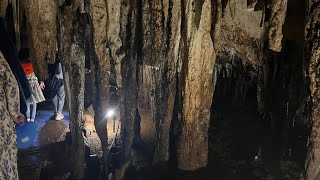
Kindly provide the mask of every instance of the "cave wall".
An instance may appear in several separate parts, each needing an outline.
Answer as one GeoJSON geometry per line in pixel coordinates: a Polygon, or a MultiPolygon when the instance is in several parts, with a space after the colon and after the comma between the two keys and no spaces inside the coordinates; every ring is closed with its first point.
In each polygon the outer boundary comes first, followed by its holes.
{"type": "Polygon", "coordinates": [[[319,91],[320,85],[319,63],[320,57],[320,34],[319,36],[320,28],[320,1],[313,1],[309,0],[307,4],[307,12],[308,14],[306,18],[305,46],[306,58],[308,62],[307,70],[310,80],[310,86],[309,86],[311,94],[311,133],[310,138],[308,144],[309,150],[307,159],[306,163],[306,167],[307,173],[306,172],[307,179],[319,179],[320,177],[319,169],[320,163],[320,135],[319,131],[320,125],[320,89],[319,91]]]}
{"type": "Polygon", "coordinates": [[[263,49],[264,35],[265,30],[264,23],[264,12],[261,10],[254,11],[247,7],[247,0],[239,0],[231,4],[231,1],[227,1],[226,7],[224,9],[222,21],[221,26],[221,36],[222,46],[221,50],[231,55],[236,53],[243,61],[252,64],[257,65],[261,64],[262,60],[260,54],[263,49]]]}

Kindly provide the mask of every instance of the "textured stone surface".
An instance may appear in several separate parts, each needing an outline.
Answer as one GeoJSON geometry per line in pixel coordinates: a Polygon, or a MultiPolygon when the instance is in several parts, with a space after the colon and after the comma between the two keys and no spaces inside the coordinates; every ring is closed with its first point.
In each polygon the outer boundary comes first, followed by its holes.
{"type": "Polygon", "coordinates": [[[58,27],[64,27],[59,29],[58,37],[59,45],[59,50],[61,54],[61,62],[63,66],[66,98],[68,107],[70,114],[70,127],[72,144],[71,148],[73,153],[72,158],[73,166],[71,175],[73,179],[83,179],[85,175],[85,146],[83,134],[83,123],[84,101],[85,62],[85,55],[83,46],[81,46],[81,42],[83,42],[84,34],[82,34],[84,26],[81,19],[84,18],[76,14],[75,10],[79,5],[76,1],[60,10],[58,16],[59,21],[58,27]]]}
{"type": "Polygon", "coordinates": [[[261,58],[259,55],[262,50],[264,29],[259,26],[263,17],[263,11],[247,11],[247,4],[246,0],[238,0],[236,3],[234,19],[231,14],[230,8],[226,8],[224,11],[223,17],[221,25],[222,31],[221,35],[222,47],[222,51],[228,54],[236,53],[242,60],[251,64],[261,64],[261,58]]]}
{"type": "Polygon", "coordinates": [[[269,40],[269,48],[274,51],[279,52],[281,52],[282,48],[283,31],[282,33],[282,31],[286,16],[287,12],[287,8],[288,0],[271,0],[270,6],[271,12],[271,16],[269,20],[269,30],[268,34],[269,40]]]}
{"type": "Polygon", "coordinates": [[[247,5],[248,11],[253,11],[256,5],[259,0],[247,0],[247,5]]]}
{"type": "MultiPolygon", "coordinates": [[[[171,17],[166,18],[170,31],[167,38],[169,40],[166,49],[167,49],[166,60],[163,65],[160,69],[162,73],[162,77],[158,80],[159,88],[161,90],[159,95],[156,94],[159,106],[157,111],[161,114],[157,124],[160,128],[159,128],[157,133],[158,149],[158,153],[155,157],[155,161],[165,162],[169,160],[169,152],[170,128],[172,120],[174,107],[174,103],[176,94],[176,80],[177,82],[176,75],[177,71],[176,70],[179,54],[178,56],[181,34],[180,26],[181,24],[181,6],[179,2],[174,1],[168,13],[171,17]]],[[[164,12],[167,9],[164,5],[164,12]]],[[[166,23],[164,25],[166,28],[166,23]]]]}
{"type": "Polygon", "coordinates": [[[210,111],[213,93],[213,76],[216,53],[213,40],[211,36],[212,31],[211,27],[214,17],[211,15],[213,14],[211,1],[206,0],[195,9],[194,8],[192,1],[185,1],[182,5],[182,26],[186,32],[182,30],[182,43],[180,47],[181,55],[181,62],[180,83],[182,83],[181,92],[181,102],[182,108],[179,122],[180,134],[177,141],[178,168],[185,170],[196,170],[196,169],[207,166],[208,156],[208,135],[207,135],[210,119],[210,111]],[[198,19],[199,26],[194,26],[198,19]]]}
{"type": "Polygon", "coordinates": [[[315,180],[320,178],[319,165],[320,167],[320,67],[319,63],[320,57],[320,28],[319,30],[320,22],[320,3],[318,0],[317,2],[310,0],[309,2],[307,22],[306,29],[306,49],[307,56],[309,63],[308,71],[310,79],[311,102],[312,106],[311,113],[311,123],[312,127],[311,134],[309,141],[309,150],[306,164],[307,172],[307,180],[315,180]]]}
{"type": "MultiPolygon", "coordinates": [[[[108,38],[107,40],[108,14],[108,2],[105,0],[89,0],[89,12],[91,20],[90,27],[90,40],[93,44],[90,50],[92,54],[91,55],[91,63],[93,86],[93,106],[95,113],[95,123],[96,131],[100,139],[102,147],[103,153],[103,160],[106,165],[108,161],[107,159],[108,147],[108,140],[106,124],[106,112],[110,108],[109,103],[109,87],[110,65],[110,57],[109,50],[107,47],[108,38]]],[[[105,166],[105,173],[108,174],[108,166],[105,166]]]]}
{"type": "Polygon", "coordinates": [[[56,1],[48,0],[39,1],[37,0],[29,0],[27,1],[22,1],[21,7],[25,14],[27,23],[29,43],[30,47],[31,58],[34,64],[34,67],[38,73],[37,72],[37,76],[41,79],[47,78],[47,64],[55,62],[56,49],[57,33],[56,22],[57,16],[57,6],[56,1]]]}

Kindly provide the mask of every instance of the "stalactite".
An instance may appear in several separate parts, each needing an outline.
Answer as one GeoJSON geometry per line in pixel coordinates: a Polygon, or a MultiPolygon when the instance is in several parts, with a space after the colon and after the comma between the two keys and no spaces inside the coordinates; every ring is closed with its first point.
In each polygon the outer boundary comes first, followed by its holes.
{"type": "Polygon", "coordinates": [[[269,74],[268,68],[269,70],[267,62],[263,62],[265,63],[261,66],[263,66],[262,72],[263,70],[263,84],[265,88],[268,84],[268,72],[269,74]]]}
{"type": "Polygon", "coordinates": [[[134,127],[136,114],[136,110],[138,107],[138,83],[137,85],[138,77],[138,70],[137,51],[138,47],[137,34],[137,24],[139,23],[137,19],[137,8],[142,8],[137,5],[139,5],[139,1],[131,0],[127,2],[121,1],[120,12],[120,29],[119,33],[122,44],[120,51],[121,57],[123,57],[121,60],[121,73],[120,71],[122,81],[120,90],[120,103],[121,125],[121,136],[123,147],[123,164],[120,170],[116,171],[116,179],[123,179],[124,174],[131,161],[131,153],[134,136],[134,127]]]}
{"type": "Polygon", "coordinates": [[[153,116],[153,120],[156,125],[156,134],[154,164],[165,162],[169,160],[169,134],[173,110],[174,99],[175,99],[176,64],[178,57],[180,34],[179,30],[180,18],[180,3],[169,0],[159,0],[155,1],[142,1],[142,49],[141,58],[143,66],[148,73],[144,74],[152,77],[144,76],[142,82],[145,84],[140,84],[140,95],[142,99],[150,99],[150,105],[153,116]]]}
{"type": "Polygon", "coordinates": [[[262,16],[260,22],[260,28],[263,29],[264,29],[265,25],[264,21],[265,22],[266,13],[265,15],[266,11],[266,7],[264,5],[262,12],[263,10],[262,16]]]}
{"type": "Polygon", "coordinates": [[[115,67],[116,83],[118,87],[121,87],[122,83],[121,68],[121,60],[123,59],[124,55],[124,54],[119,53],[120,49],[122,46],[122,40],[120,37],[120,23],[121,1],[119,0],[116,0],[112,1],[108,1],[107,12],[108,12],[107,31],[107,36],[108,42],[109,40],[108,46],[110,49],[110,57],[114,62],[115,67]]]}
{"type": "Polygon", "coordinates": [[[282,41],[283,35],[282,31],[286,16],[287,12],[287,8],[288,0],[271,0],[270,9],[271,7],[271,16],[269,20],[269,25],[268,23],[269,29],[268,33],[269,41],[269,48],[274,51],[279,52],[281,52],[282,48],[282,41]]]}
{"type": "Polygon", "coordinates": [[[214,93],[217,85],[217,81],[219,73],[218,71],[217,64],[214,69],[214,74],[213,87],[213,91],[214,93]]]}
{"type": "Polygon", "coordinates": [[[213,72],[217,49],[215,49],[215,43],[212,34],[217,33],[216,29],[211,28],[216,26],[211,24],[221,22],[217,13],[222,11],[213,11],[213,5],[211,1],[205,0],[201,8],[196,10],[202,13],[194,13],[201,16],[200,18],[199,29],[191,25],[195,22],[194,21],[192,6],[192,1],[187,0],[181,2],[182,12],[182,34],[180,50],[181,54],[181,71],[179,75],[179,83],[183,87],[178,91],[181,91],[181,114],[178,125],[180,130],[180,134],[177,141],[178,168],[185,170],[194,170],[206,166],[208,159],[208,135],[207,135],[210,119],[210,114],[213,92],[213,75],[209,72],[213,72]]]}
{"type": "Polygon", "coordinates": [[[222,37],[222,26],[221,28],[222,22],[223,12],[225,7],[224,7],[223,3],[228,2],[228,0],[213,0],[212,3],[212,15],[214,18],[212,19],[211,28],[211,37],[213,40],[214,44],[214,48],[219,51],[220,51],[222,44],[221,35],[222,37]]]}
{"type": "Polygon", "coordinates": [[[236,0],[229,0],[228,4],[229,2],[229,7],[231,18],[234,19],[236,12],[236,4],[237,4],[236,0]]]}
{"type": "Polygon", "coordinates": [[[258,68],[257,79],[257,100],[258,112],[261,114],[265,113],[264,112],[264,86],[265,88],[264,81],[264,73],[261,67],[259,70],[258,68]]]}
{"type": "Polygon", "coordinates": [[[248,11],[254,11],[254,9],[259,0],[247,0],[247,5],[248,11]]]}
{"type": "Polygon", "coordinates": [[[29,0],[27,1],[22,1],[21,8],[23,8],[25,12],[27,23],[28,35],[30,48],[31,58],[34,64],[34,67],[37,72],[37,74],[40,79],[44,79],[48,76],[47,69],[47,64],[55,62],[57,34],[56,22],[57,8],[57,2],[50,0],[44,0],[40,1],[36,0],[29,0]]]}

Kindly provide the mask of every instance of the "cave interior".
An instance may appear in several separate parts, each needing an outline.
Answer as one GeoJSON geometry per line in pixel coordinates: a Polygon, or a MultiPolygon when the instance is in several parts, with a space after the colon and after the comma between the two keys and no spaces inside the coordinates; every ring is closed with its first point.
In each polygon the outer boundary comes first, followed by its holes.
{"type": "Polygon", "coordinates": [[[5,20],[7,30],[18,51],[24,48],[29,49],[32,62],[39,80],[47,79],[47,64],[53,64],[59,58],[63,66],[66,101],[63,121],[52,121],[52,103],[48,101],[39,104],[36,121],[38,134],[32,147],[18,150],[19,177],[23,180],[52,179],[116,179],[140,180],[163,179],[196,179],[241,180],[271,179],[278,180],[320,180],[320,62],[320,2],[316,0],[156,0],[152,1],[140,0],[0,0],[0,17],[5,20]]]}

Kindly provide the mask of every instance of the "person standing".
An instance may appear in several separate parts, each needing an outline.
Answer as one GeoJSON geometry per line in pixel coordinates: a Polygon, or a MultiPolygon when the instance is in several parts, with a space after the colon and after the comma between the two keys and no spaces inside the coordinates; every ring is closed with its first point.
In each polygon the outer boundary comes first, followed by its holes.
{"type": "Polygon", "coordinates": [[[41,81],[40,84],[41,89],[44,90],[46,89],[50,92],[45,94],[54,94],[54,96],[52,100],[53,103],[55,108],[55,114],[54,116],[55,120],[62,120],[64,119],[64,115],[62,113],[65,101],[65,91],[63,83],[63,75],[62,66],[59,60],[57,60],[55,64],[49,65],[49,76],[50,78],[45,82],[41,81]],[[50,89],[50,90],[47,89],[48,87],[49,85],[50,89]]]}
{"type": "Polygon", "coordinates": [[[28,49],[22,49],[19,53],[19,57],[21,61],[21,64],[26,75],[32,90],[32,94],[30,98],[28,99],[27,100],[27,108],[26,115],[28,123],[29,121],[34,122],[36,114],[37,107],[37,103],[39,103],[45,101],[45,99],[39,84],[38,79],[35,74],[33,68],[33,66],[31,62],[28,49]],[[32,106],[32,113],[31,110],[31,104],[32,106]]]}
{"type": "Polygon", "coordinates": [[[19,124],[23,124],[25,117],[20,113],[20,109],[19,88],[17,82],[8,64],[1,51],[0,52],[0,130],[1,128],[0,135],[0,179],[7,180],[18,180],[17,154],[16,139],[16,134],[14,129],[15,123],[19,124]]]}
{"type": "MultiPolygon", "coordinates": [[[[58,92],[56,96],[52,100],[55,107],[55,120],[60,120],[64,119],[64,115],[62,113],[65,101],[65,94],[64,85],[62,85],[58,90],[58,92]]],[[[59,80],[63,80],[63,74],[62,67],[60,62],[58,62],[56,69],[57,70],[55,74],[55,75],[59,80]]]]}

